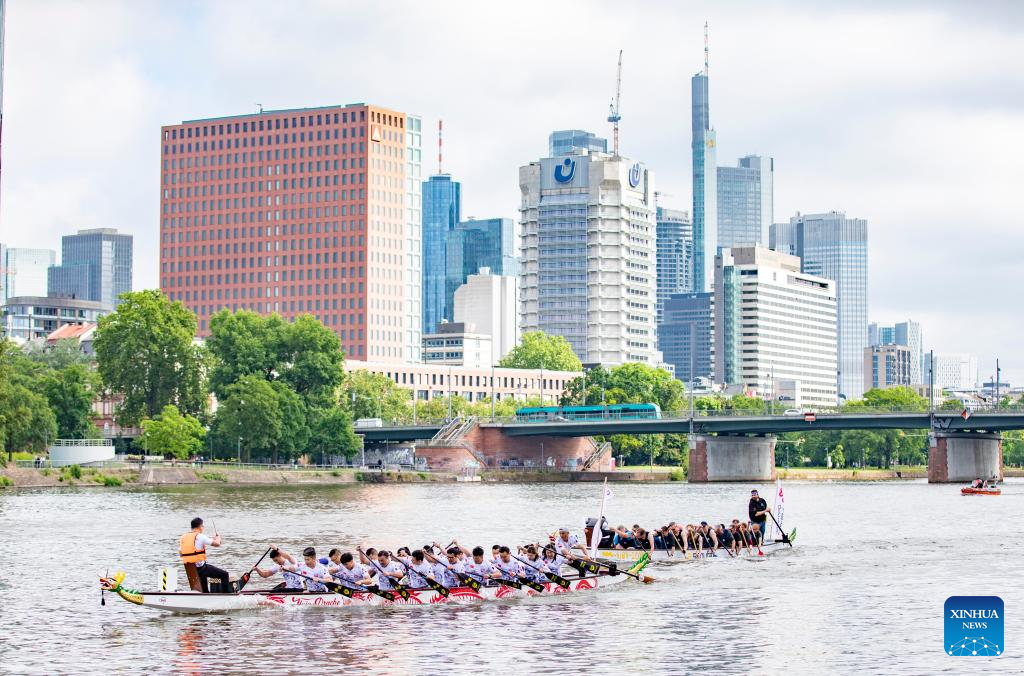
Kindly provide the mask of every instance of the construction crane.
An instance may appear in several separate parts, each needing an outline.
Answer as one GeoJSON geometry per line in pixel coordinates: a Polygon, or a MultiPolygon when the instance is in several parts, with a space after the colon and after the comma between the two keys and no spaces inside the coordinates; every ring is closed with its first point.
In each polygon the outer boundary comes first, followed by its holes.
{"type": "Polygon", "coordinates": [[[615,157],[619,157],[619,121],[621,120],[620,109],[621,84],[622,74],[622,50],[619,51],[616,84],[616,91],[615,96],[609,107],[609,114],[607,120],[613,124],[613,148],[615,157]]]}

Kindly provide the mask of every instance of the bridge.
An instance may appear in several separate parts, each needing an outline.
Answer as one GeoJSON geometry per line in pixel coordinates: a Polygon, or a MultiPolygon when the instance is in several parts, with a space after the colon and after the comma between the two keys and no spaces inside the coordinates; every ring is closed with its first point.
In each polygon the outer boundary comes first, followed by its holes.
{"type": "MultiPolygon", "coordinates": [[[[1024,429],[1024,408],[973,413],[965,418],[957,412],[855,411],[810,413],[798,415],[753,415],[740,411],[699,412],[696,416],[664,416],[658,419],[623,419],[519,421],[514,418],[478,418],[471,421],[430,421],[417,424],[358,429],[368,444],[426,442],[426,449],[448,428],[446,447],[473,445],[461,437],[474,427],[489,438],[475,440],[492,449],[504,444],[523,456],[542,459],[553,452],[582,453],[571,441],[595,436],[665,434],[690,434],[690,481],[770,480],[774,474],[776,434],[788,432],[901,429],[930,430],[929,480],[939,482],[1001,477],[1002,455],[1000,431],[1024,429]]],[[[473,455],[483,462],[480,452],[473,455]]]]}

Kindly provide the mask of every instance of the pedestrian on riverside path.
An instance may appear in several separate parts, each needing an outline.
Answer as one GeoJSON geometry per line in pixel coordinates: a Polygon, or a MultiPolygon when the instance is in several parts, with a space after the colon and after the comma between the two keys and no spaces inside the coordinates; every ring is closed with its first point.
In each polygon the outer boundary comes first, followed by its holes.
{"type": "Polygon", "coordinates": [[[767,515],[770,511],[765,500],[760,497],[757,490],[752,490],[750,501],[748,505],[748,513],[751,524],[757,524],[762,538],[766,530],[765,530],[767,515]]]}

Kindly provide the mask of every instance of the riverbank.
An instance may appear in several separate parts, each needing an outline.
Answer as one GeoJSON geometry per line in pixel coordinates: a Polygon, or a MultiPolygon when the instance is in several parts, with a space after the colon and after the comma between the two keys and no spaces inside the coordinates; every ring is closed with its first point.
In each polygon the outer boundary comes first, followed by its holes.
{"type": "MultiPolygon", "coordinates": [[[[450,473],[392,470],[368,470],[313,468],[307,469],[238,469],[220,466],[212,469],[187,466],[153,465],[140,469],[136,467],[102,468],[77,467],[53,468],[20,468],[9,465],[0,467],[0,488],[89,487],[132,487],[216,484],[247,485],[285,485],[373,483],[440,483],[462,481],[489,483],[566,483],[589,482],[686,482],[686,473],[681,467],[630,467],[608,472],[567,472],[544,470],[485,470],[474,476],[463,476],[450,473]]],[[[865,482],[918,480],[927,478],[927,467],[903,467],[896,469],[776,468],[778,479],[792,481],[825,482],[865,482]]],[[[1017,468],[1004,468],[1005,477],[1024,477],[1024,470],[1017,468]]]]}

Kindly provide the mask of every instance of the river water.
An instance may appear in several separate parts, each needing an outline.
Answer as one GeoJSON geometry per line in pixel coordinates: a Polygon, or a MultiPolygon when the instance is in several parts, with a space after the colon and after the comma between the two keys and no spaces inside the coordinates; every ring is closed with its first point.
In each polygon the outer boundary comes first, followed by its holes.
{"type": "MultiPolygon", "coordinates": [[[[0,530],[4,535],[7,565],[0,568],[0,673],[226,673],[322,673],[331,668],[431,674],[453,669],[517,674],[591,671],[678,672],[713,670],[728,673],[967,673],[1024,671],[1024,558],[1019,515],[1024,509],[1024,483],[1009,481],[1001,497],[960,497],[958,487],[922,483],[787,483],[786,527],[798,526],[797,547],[760,559],[651,566],[653,585],[629,584],[564,598],[534,599],[460,607],[328,610],[318,608],[257,611],[236,615],[174,616],[131,605],[110,594],[101,608],[97,578],[107,570],[127,570],[126,587],[154,589],[159,567],[176,565],[176,541],[195,514],[215,523],[226,544],[210,557],[227,570],[244,572],[272,541],[295,553],[312,543],[324,554],[331,547],[418,545],[435,540],[485,545],[534,541],[565,523],[576,527],[597,510],[600,486],[593,484],[438,484],[251,487],[210,486],[155,489],[71,489],[0,491],[0,530]],[[1001,595],[1006,608],[1006,654],[996,658],[954,658],[943,654],[943,603],[949,595],[1001,595]]],[[[612,522],[648,524],[744,517],[749,485],[615,484],[606,512],[612,522]]]]}

